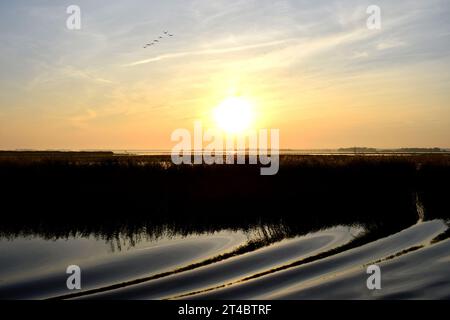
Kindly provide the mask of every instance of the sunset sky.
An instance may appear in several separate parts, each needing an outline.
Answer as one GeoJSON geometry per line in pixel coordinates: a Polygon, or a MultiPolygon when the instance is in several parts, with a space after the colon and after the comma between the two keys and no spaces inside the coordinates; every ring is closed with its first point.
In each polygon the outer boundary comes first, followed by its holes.
{"type": "Polygon", "coordinates": [[[281,148],[332,148],[356,146],[381,147],[450,147],[450,4],[449,0],[349,1],[297,0],[181,0],[159,1],[136,0],[124,1],[20,1],[0,2],[0,149],[170,149],[174,143],[170,141],[171,132],[178,128],[192,128],[195,119],[214,127],[213,110],[227,98],[240,97],[252,103],[254,110],[254,128],[280,128],[281,148]],[[366,25],[368,5],[379,5],[382,11],[382,30],[369,30],[366,25]],[[66,7],[73,4],[81,7],[82,21],[81,30],[68,30],[66,7]],[[166,30],[175,36],[162,38],[158,45],[143,50],[143,45],[162,35],[166,30]]]}

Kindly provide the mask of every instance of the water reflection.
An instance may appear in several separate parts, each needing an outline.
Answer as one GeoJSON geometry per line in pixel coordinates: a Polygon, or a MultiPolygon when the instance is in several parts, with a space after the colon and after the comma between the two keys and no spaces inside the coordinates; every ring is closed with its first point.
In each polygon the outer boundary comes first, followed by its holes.
{"type": "Polygon", "coordinates": [[[143,241],[128,250],[119,252],[111,252],[107,243],[92,237],[86,238],[74,238],[54,240],[46,240],[39,238],[17,238],[11,241],[0,241],[0,297],[9,299],[22,298],[42,298],[67,293],[65,282],[66,276],[65,271],[68,265],[76,264],[82,268],[83,276],[83,289],[88,289],[168,271],[199,261],[231,251],[246,243],[247,236],[239,232],[218,232],[212,235],[201,235],[186,237],[162,238],[157,241],[143,241]]]}
{"type": "Polygon", "coordinates": [[[158,298],[290,298],[325,297],[327,290],[332,290],[332,297],[368,298],[361,285],[348,282],[362,277],[361,266],[373,262],[389,266],[392,282],[384,297],[424,297],[417,292],[420,288],[437,287],[440,298],[450,293],[443,286],[449,278],[446,252],[449,232],[443,220],[450,218],[448,181],[450,170],[446,160],[400,159],[319,158],[283,159],[279,176],[261,178],[257,167],[239,166],[163,168],[147,159],[100,157],[78,159],[26,161],[22,159],[0,163],[2,210],[0,229],[0,298],[49,298],[53,297],[139,299],[158,298]],[[408,272],[418,277],[425,272],[424,264],[413,259],[424,259],[436,274],[402,290],[397,281],[407,281],[407,277],[398,275],[397,261],[421,266],[408,265],[408,272]],[[68,264],[79,264],[83,271],[83,291],[68,297],[65,269],[68,264]]]}

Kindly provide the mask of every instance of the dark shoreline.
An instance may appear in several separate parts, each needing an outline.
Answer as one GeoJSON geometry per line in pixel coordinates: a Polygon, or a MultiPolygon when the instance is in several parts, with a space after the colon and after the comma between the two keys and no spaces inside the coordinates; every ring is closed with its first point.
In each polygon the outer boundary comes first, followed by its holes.
{"type": "Polygon", "coordinates": [[[0,227],[0,236],[7,237],[37,235],[47,238],[63,238],[73,235],[93,235],[111,240],[120,235],[132,238],[143,233],[156,238],[164,233],[184,235],[223,230],[241,230],[260,229],[269,238],[275,239],[302,234],[337,225],[362,225],[368,229],[388,234],[413,224],[418,220],[417,203],[423,206],[425,219],[449,219],[450,173],[450,155],[380,156],[347,156],[341,155],[319,156],[301,156],[285,155],[280,157],[280,172],[274,177],[259,176],[259,167],[254,165],[172,166],[169,156],[119,156],[109,152],[81,153],[50,152],[0,153],[0,191],[3,210],[0,227]]]}

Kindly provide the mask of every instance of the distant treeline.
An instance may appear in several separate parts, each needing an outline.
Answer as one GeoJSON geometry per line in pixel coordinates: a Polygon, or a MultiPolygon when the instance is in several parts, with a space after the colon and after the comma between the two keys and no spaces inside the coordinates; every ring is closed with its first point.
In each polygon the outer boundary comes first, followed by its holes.
{"type": "Polygon", "coordinates": [[[348,148],[342,148],[338,149],[339,152],[362,153],[426,153],[438,153],[449,152],[449,150],[438,148],[410,148],[388,149],[382,149],[362,147],[352,147],[348,148]]]}
{"type": "Polygon", "coordinates": [[[424,206],[426,219],[450,218],[450,156],[444,154],[405,156],[281,156],[280,172],[274,176],[261,176],[258,165],[192,165],[172,166],[169,156],[120,156],[102,153],[65,155],[15,156],[0,154],[0,200],[1,205],[0,236],[39,235],[48,238],[58,238],[73,235],[94,235],[108,239],[126,236],[131,238],[143,233],[156,237],[166,233],[186,235],[192,233],[217,231],[222,229],[247,230],[258,228],[272,236],[301,234],[330,226],[359,224],[382,233],[390,234],[418,221],[417,199],[424,206]]]}
{"type": "Polygon", "coordinates": [[[22,158],[26,157],[43,158],[47,158],[58,157],[56,158],[73,157],[81,158],[90,157],[105,157],[105,156],[109,157],[114,155],[114,153],[110,151],[0,151],[0,159],[11,158],[22,158]]]}

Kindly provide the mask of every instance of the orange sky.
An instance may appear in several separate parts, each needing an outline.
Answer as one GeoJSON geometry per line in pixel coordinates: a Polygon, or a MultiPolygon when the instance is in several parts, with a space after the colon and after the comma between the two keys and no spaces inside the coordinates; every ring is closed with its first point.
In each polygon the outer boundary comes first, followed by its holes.
{"type": "Polygon", "coordinates": [[[368,2],[348,1],[246,1],[181,1],[154,2],[136,0],[132,2],[114,1],[101,5],[79,0],[83,18],[81,30],[73,31],[65,29],[65,7],[60,4],[32,4],[22,1],[0,5],[0,38],[4,44],[0,50],[0,149],[170,149],[174,143],[170,141],[171,132],[178,128],[193,128],[194,120],[201,120],[207,125],[214,126],[213,110],[228,97],[243,97],[253,103],[255,113],[254,128],[280,128],[281,148],[335,148],[353,146],[384,147],[450,147],[450,71],[449,6],[443,1],[379,1],[383,14],[382,30],[369,30],[366,26],[368,2]],[[167,29],[175,36],[163,38],[159,45],[143,50],[142,45],[163,34],[167,29]]]}

